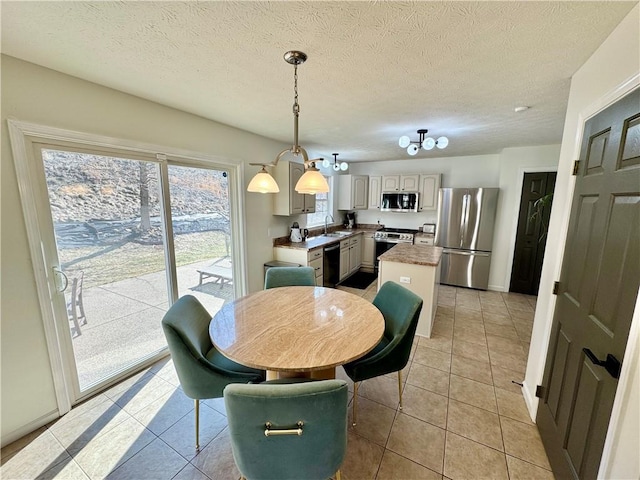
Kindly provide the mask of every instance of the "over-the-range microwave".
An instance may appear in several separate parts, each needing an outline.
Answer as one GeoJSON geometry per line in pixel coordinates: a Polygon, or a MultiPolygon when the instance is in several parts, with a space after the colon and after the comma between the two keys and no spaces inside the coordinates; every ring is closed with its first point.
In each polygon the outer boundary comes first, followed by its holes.
{"type": "Polygon", "coordinates": [[[381,195],[381,211],[392,212],[418,212],[418,204],[419,192],[383,192],[381,195]]]}

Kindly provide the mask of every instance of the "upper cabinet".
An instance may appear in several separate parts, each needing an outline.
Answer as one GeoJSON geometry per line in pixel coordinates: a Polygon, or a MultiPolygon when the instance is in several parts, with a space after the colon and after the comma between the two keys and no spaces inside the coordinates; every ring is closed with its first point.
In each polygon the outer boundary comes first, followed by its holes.
{"type": "Polygon", "coordinates": [[[419,175],[419,188],[418,211],[436,210],[438,206],[438,194],[440,186],[440,182],[441,174],[426,174],[424,175],[419,175]]]}
{"type": "Polygon", "coordinates": [[[301,194],[295,191],[295,185],[304,173],[304,165],[286,160],[280,160],[274,170],[273,175],[280,188],[280,192],[273,195],[273,214],[287,216],[297,214],[315,213],[315,195],[301,194]]]}
{"type": "Polygon", "coordinates": [[[382,176],[382,192],[404,191],[417,192],[419,189],[420,175],[416,174],[410,175],[388,175],[382,176]]]}
{"type": "Polygon", "coordinates": [[[338,183],[338,210],[358,210],[367,209],[369,204],[368,192],[369,182],[369,177],[365,175],[337,175],[338,183]]]}
{"type": "Polygon", "coordinates": [[[369,196],[369,200],[368,209],[380,209],[382,177],[380,176],[369,176],[369,191],[368,196],[369,196]]]}

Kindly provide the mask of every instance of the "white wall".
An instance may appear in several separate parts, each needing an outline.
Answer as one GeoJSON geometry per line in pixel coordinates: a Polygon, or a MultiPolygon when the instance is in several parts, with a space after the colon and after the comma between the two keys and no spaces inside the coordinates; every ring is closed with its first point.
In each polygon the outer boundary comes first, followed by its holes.
{"type": "MultiPolygon", "coordinates": [[[[57,409],[41,317],[38,304],[35,283],[9,139],[6,119],[11,118],[50,126],[161,145],[247,162],[262,158],[270,161],[285,145],[233,128],[9,57],[1,56],[2,87],[1,221],[1,260],[2,270],[1,299],[1,424],[2,443],[26,426],[35,426],[57,409]]],[[[288,224],[288,220],[271,216],[271,199],[260,194],[245,194],[249,288],[252,292],[262,288],[263,263],[272,259],[271,239],[267,235],[267,228],[288,224]]],[[[245,188],[256,169],[247,165],[245,172],[245,188]]]]}
{"type": "MultiPolygon", "coordinates": [[[[559,278],[567,231],[574,180],[570,175],[572,163],[578,156],[584,121],[614,101],[625,91],[629,91],[631,85],[638,85],[640,73],[640,8],[636,6],[591,57],[573,76],[566,116],[546,252],[533,328],[531,345],[524,385],[525,395],[532,417],[535,418],[538,402],[534,395],[535,388],[542,380],[556,298],[551,294],[553,282],[559,278]]],[[[640,468],[638,464],[638,410],[638,356],[627,351],[623,360],[624,370],[621,375],[615,401],[613,421],[610,425],[601,472],[601,478],[607,478],[606,472],[616,471],[616,478],[638,478],[640,468]],[[621,443],[622,438],[636,443],[608,454],[607,450],[621,443]]],[[[636,308],[631,327],[629,344],[637,346],[640,341],[640,315],[636,308]]]]}
{"type": "MultiPolygon", "coordinates": [[[[508,291],[509,287],[519,203],[524,172],[539,171],[556,171],[560,145],[510,148],[503,150],[500,154],[441,158],[414,158],[405,160],[351,164],[350,173],[368,175],[424,173],[442,173],[442,187],[500,187],[500,194],[498,204],[489,281],[489,290],[508,291]]],[[[376,224],[379,220],[384,226],[402,228],[418,228],[424,223],[433,223],[437,221],[437,212],[403,213],[381,212],[377,210],[356,211],[358,223],[376,224]]]]}

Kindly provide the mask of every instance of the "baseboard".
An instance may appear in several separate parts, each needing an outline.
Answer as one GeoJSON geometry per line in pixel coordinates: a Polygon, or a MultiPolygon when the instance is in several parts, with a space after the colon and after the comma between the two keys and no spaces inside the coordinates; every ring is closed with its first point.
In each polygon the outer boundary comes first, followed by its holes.
{"type": "Polygon", "coordinates": [[[501,285],[489,285],[487,289],[487,290],[491,291],[504,292],[508,292],[508,289],[501,285]]]}
{"type": "Polygon", "coordinates": [[[3,433],[0,441],[0,445],[3,449],[7,445],[38,429],[39,428],[46,425],[56,419],[60,416],[57,409],[44,415],[21,427],[13,431],[6,434],[3,433]]]}
{"type": "Polygon", "coordinates": [[[535,395],[535,391],[530,390],[528,383],[525,381],[522,388],[523,396],[531,419],[535,424],[537,414],[537,410],[539,402],[538,398],[535,395]]]}

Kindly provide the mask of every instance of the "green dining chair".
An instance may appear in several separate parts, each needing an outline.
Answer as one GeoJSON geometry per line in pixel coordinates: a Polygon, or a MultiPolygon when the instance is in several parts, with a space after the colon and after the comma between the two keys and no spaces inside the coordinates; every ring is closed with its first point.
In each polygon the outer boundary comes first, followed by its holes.
{"type": "Polygon", "coordinates": [[[268,382],[257,385],[229,385],[223,391],[233,455],[237,466],[244,478],[251,480],[328,480],[335,472],[337,480],[341,478],[339,469],[345,457],[347,444],[347,415],[348,393],[347,383],[342,380],[323,380],[300,383],[285,384],[268,382]]]}
{"type": "Polygon", "coordinates": [[[162,320],[162,326],[181,387],[188,397],[194,399],[195,409],[195,425],[196,451],[199,450],[199,399],[219,398],[223,396],[224,387],[232,383],[262,382],[265,378],[265,372],[240,365],[223,356],[212,344],[208,333],[211,316],[198,300],[189,294],[177,300],[169,309],[162,320]]]}
{"type": "Polygon", "coordinates": [[[382,313],[385,321],[385,329],[383,337],[373,350],[363,357],[344,365],[344,369],[347,374],[354,382],[353,413],[353,426],[357,424],[357,398],[359,382],[372,378],[394,372],[398,373],[399,406],[402,410],[402,369],[407,365],[411,350],[419,317],[424,302],[421,298],[406,288],[394,282],[389,281],[384,283],[375,297],[373,303],[382,313]]]}
{"type": "Polygon", "coordinates": [[[265,274],[265,282],[264,289],[267,289],[286,286],[315,286],[315,270],[311,267],[270,267],[265,274]]]}

